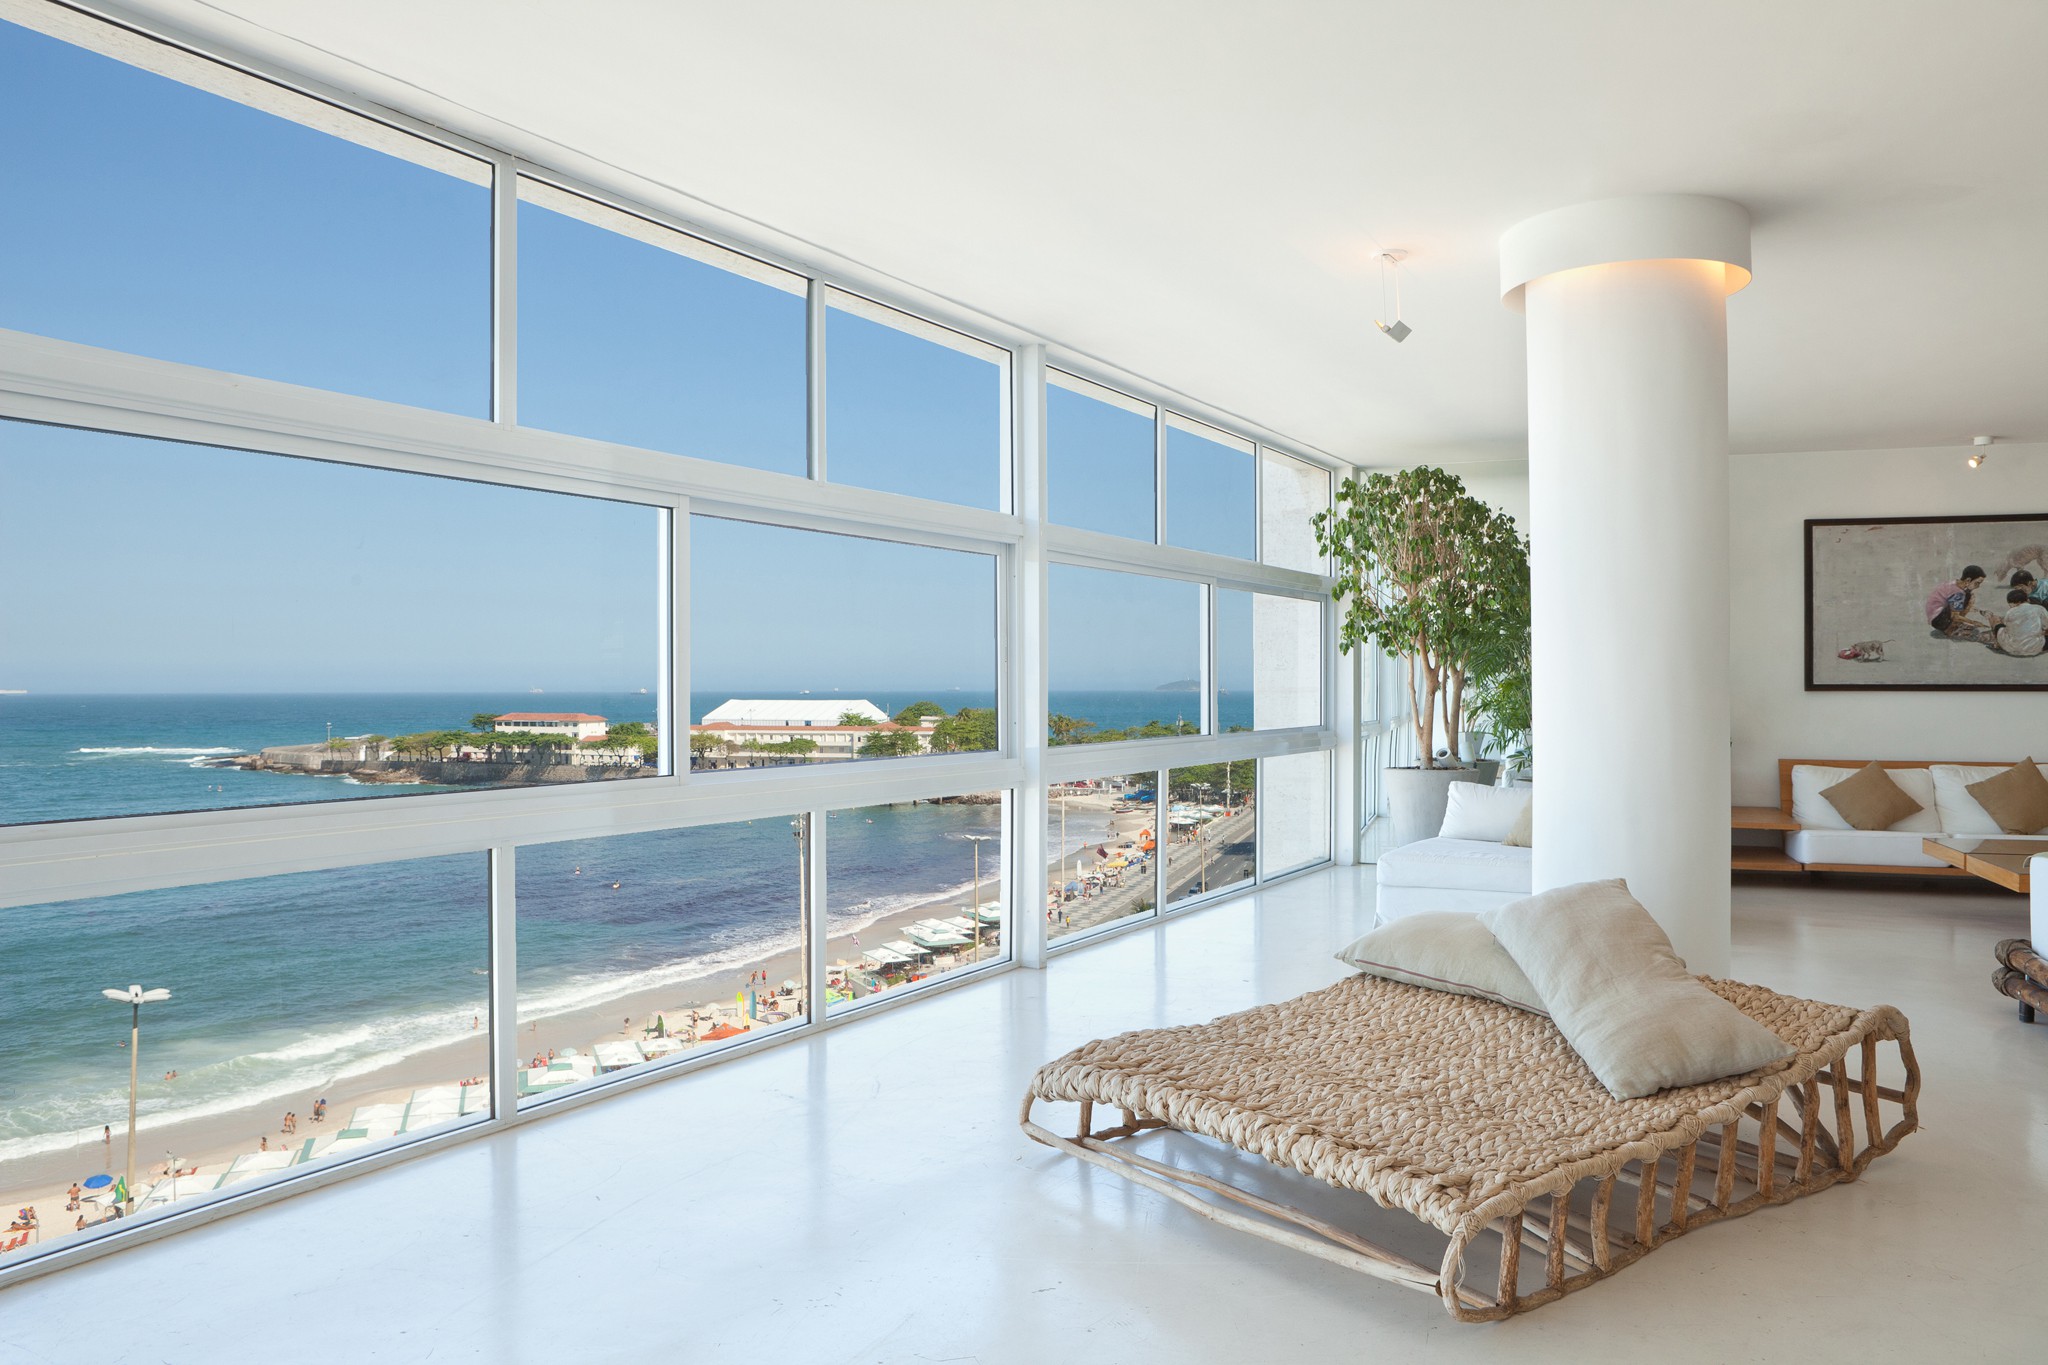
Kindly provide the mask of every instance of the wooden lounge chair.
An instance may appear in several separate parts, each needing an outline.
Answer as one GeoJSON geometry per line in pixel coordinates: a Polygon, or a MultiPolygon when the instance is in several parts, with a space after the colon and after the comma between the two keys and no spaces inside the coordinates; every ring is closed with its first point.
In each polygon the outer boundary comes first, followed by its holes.
{"type": "Polygon", "coordinates": [[[1474,998],[1358,975],[1326,989],[1196,1026],[1138,1031],[1087,1044],[1038,1070],[1026,1094],[1020,1122],[1031,1138],[1144,1185],[1213,1220],[1439,1297],[1459,1321],[1492,1321],[1540,1306],[1600,1280],[1684,1232],[1850,1181],[1917,1126],[1918,1073],[1905,1018],[1889,1006],[1862,1011],[1785,996],[1749,984],[1702,980],[1797,1049],[1794,1058],[1762,1071],[1627,1101],[1612,1099],[1547,1018],[1474,998]],[[1132,1150],[1160,1129],[1200,1135],[1413,1215],[1448,1239],[1440,1265],[1430,1268],[1326,1222],[1213,1177],[1132,1150]],[[1060,1136],[1032,1120],[1039,1102],[1078,1103],[1075,1137],[1060,1136]],[[1467,1261],[1478,1252],[1477,1270],[1498,1270],[1491,1295],[1464,1288],[1467,1261]],[[1880,1046],[1903,1072],[1896,1087],[1879,1083],[1880,1046]],[[1120,1109],[1118,1124],[1096,1128],[1097,1106],[1120,1109]]]}

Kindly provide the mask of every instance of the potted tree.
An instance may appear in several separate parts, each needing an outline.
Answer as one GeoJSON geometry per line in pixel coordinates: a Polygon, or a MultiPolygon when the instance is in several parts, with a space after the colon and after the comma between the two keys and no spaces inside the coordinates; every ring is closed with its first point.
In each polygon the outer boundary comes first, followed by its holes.
{"type": "Polygon", "coordinates": [[[1480,575],[1489,589],[1467,652],[1465,711],[1476,738],[1499,760],[1501,784],[1506,785],[1530,769],[1533,674],[1531,603],[1527,541],[1515,531],[1511,519],[1495,513],[1498,522],[1483,539],[1482,552],[1488,561],[1480,575]]]}
{"type": "Polygon", "coordinates": [[[1478,769],[1464,766],[1454,754],[1463,723],[1467,672],[1499,633],[1494,618],[1494,577],[1513,565],[1522,544],[1511,519],[1470,496],[1459,478],[1439,468],[1425,467],[1343,481],[1333,508],[1312,518],[1320,549],[1332,559],[1337,580],[1331,594],[1342,606],[1340,647],[1345,653],[1368,644],[1402,660],[1408,683],[1419,765],[1386,769],[1385,777],[1396,842],[1404,844],[1435,836],[1441,824],[1451,782],[1483,780],[1478,769]],[[1440,765],[1435,741],[1439,710],[1451,751],[1440,765]]]}

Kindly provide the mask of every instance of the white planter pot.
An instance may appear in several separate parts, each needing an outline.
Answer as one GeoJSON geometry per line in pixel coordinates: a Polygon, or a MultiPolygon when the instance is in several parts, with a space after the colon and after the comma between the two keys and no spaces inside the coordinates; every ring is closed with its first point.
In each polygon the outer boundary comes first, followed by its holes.
{"type": "Polygon", "coordinates": [[[1481,783],[1483,777],[1477,769],[1454,769],[1388,768],[1383,773],[1395,845],[1404,845],[1435,837],[1440,831],[1447,805],[1449,786],[1455,782],[1481,783]]]}

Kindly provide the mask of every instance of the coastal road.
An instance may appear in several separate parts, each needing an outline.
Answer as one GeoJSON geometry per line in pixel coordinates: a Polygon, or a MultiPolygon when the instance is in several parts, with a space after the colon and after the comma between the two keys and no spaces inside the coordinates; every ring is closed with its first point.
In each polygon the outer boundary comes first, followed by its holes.
{"type": "MultiPolygon", "coordinates": [[[[1255,864],[1255,817],[1248,806],[1237,813],[1209,822],[1200,840],[1169,844],[1167,855],[1168,903],[1201,891],[1203,884],[1202,853],[1207,852],[1206,885],[1211,891],[1253,877],[1255,864]]],[[[1155,899],[1155,878],[1149,865],[1134,877],[1127,873],[1125,884],[1108,892],[1063,906],[1069,923],[1053,926],[1050,932],[1056,938],[1124,918],[1155,899]]]]}

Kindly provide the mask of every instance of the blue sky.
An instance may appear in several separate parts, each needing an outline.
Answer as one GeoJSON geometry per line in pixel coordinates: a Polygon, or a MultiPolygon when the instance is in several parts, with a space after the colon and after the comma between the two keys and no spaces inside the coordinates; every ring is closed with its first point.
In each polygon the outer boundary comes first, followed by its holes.
{"type": "MultiPolygon", "coordinates": [[[[123,437],[0,423],[0,571],[14,587],[0,603],[0,686],[48,691],[610,689],[653,685],[656,514],[644,508],[123,437]]],[[[481,418],[489,408],[489,191],[477,185],[0,22],[0,327],[481,418]]],[[[520,419],[535,426],[792,474],[806,465],[804,302],[798,296],[526,202],[520,207],[520,419]]],[[[693,682],[705,687],[988,690],[995,678],[994,560],[793,531],[718,528],[695,538],[693,682]]],[[[998,507],[1003,371],[989,360],[833,307],[826,325],[828,470],[835,481],[983,507],[998,507]]],[[[1068,523],[1148,539],[1152,532],[1151,426],[1145,419],[1055,388],[1050,404],[1055,517],[1068,523]]],[[[1146,610],[1150,589],[1054,625],[1059,687],[1149,686],[1192,674],[1186,613],[1146,610]]],[[[1177,431],[1168,438],[1173,543],[1250,555],[1252,458],[1177,431]]]]}

